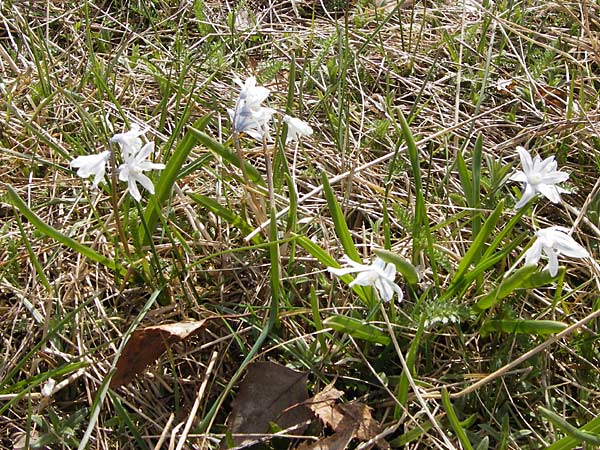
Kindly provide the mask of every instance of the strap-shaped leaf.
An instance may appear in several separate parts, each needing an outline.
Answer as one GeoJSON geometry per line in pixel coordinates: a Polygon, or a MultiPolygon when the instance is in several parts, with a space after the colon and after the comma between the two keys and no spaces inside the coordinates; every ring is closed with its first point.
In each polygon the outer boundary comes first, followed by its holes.
{"type": "MultiPolygon", "coordinates": [[[[170,157],[155,186],[155,195],[150,198],[144,213],[144,219],[150,233],[153,232],[158,221],[161,209],[167,202],[170,196],[174,184],[179,177],[181,169],[193,147],[197,144],[198,140],[194,132],[188,130],[170,157]]],[[[208,123],[211,116],[208,115],[194,122],[193,127],[203,129],[208,123]]],[[[147,245],[150,237],[146,234],[144,226],[140,230],[141,237],[140,242],[147,245]]]]}
{"type": "Polygon", "coordinates": [[[325,172],[322,176],[323,189],[334,224],[336,233],[344,249],[345,254],[355,261],[362,263],[362,260],[356,248],[350,233],[341,208],[331,187],[325,172]]]}
{"type": "Polygon", "coordinates": [[[391,339],[388,334],[373,325],[358,319],[346,316],[337,315],[329,317],[323,321],[324,325],[333,329],[336,331],[346,333],[355,338],[369,342],[376,343],[383,345],[389,345],[391,339]]]}
{"type": "Polygon", "coordinates": [[[47,236],[81,254],[89,259],[125,276],[128,270],[117,262],[97,252],[88,246],[77,241],[66,235],[44,222],[38,215],[33,212],[13,189],[11,186],[7,186],[7,193],[11,202],[27,220],[37,228],[41,232],[47,236]]]}
{"type": "Polygon", "coordinates": [[[507,319],[499,319],[497,320],[491,320],[484,323],[480,331],[481,335],[484,337],[493,332],[502,332],[514,334],[541,335],[555,334],[565,329],[567,325],[561,322],[548,320],[529,320],[507,319]]]}

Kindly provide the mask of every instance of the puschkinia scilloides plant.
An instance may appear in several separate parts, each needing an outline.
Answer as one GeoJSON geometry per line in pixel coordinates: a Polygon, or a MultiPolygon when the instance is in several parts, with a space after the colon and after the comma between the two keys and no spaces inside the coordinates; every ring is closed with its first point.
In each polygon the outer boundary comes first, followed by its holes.
{"type": "MultiPolygon", "coordinates": [[[[133,124],[129,131],[116,134],[110,139],[111,143],[118,145],[121,151],[122,164],[117,168],[119,180],[126,182],[129,193],[138,203],[142,197],[138,187],[138,183],[151,194],[155,192],[153,182],[143,173],[152,170],[161,170],[165,168],[165,164],[147,161],[154,150],[154,141],[144,144],[140,136],[144,135],[146,131],[141,129],[138,124],[133,124]]],[[[105,178],[106,166],[109,162],[111,153],[108,149],[98,154],[80,156],[72,160],[70,164],[72,168],[78,168],[77,175],[83,178],[88,178],[93,175],[94,179],[92,187],[96,187],[105,178]]]]}
{"type": "MultiPolygon", "coordinates": [[[[504,202],[500,203],[486,221],[467,252],[464,256],[446,290],[439,293],[429,301],[445,303],[462,298],[476,280],[504,259],[508,258],[519,243],[526,242],[527,234],[522,234],[507,245],[501,245],[514,231],[522,216],[541,195],[556,204],[562,203],[561,194],[569,192],[558,185],[569,178],[569,174],[559,170],[554,155],[543,159],[538,155],[532,156],[524,147],[518,146],[517,153],[520,158],[522,168],[514,173],[509,179],[523,184],[522,198],[515,203],[517,214],[495,234],[495,228],[504,210],[504,202]],[[480,255],[480,260],[475,259],[475,255],[480,255]]],[[[540,287],[555,280],[559,272],[559,257],[582,258],[595,262],[589,252],[572,237],[568,228],[556,225],[537,230],[530,245],[511,267],[496,280],[496,287],[488,287],[488,292],[476,287],[475,295],[483,299],[474,304],[474,313],[489,308],[498,301],[518,289],[540,287]],[[549,260],[542,272],[536,272],[535,267],[544,256],[549,260]],[[515,271],[516,267],[524,260],[524,268],[515,271]]],[[[348,266],[347,268],[328,267],[329,272],[339,277],[343,277],[350,287],[361,286],[373,286],[380,299],[387,302],[397,293],[400,301],[403,297],[402,291],[395,281],[395,270],[391,263],[387,264],[378,256],[371,265],[363,265],[357,259],[344,255],[342,262],[348,266]],[[353,279],[344,276],[353,273],[358,273],[357,277],[353,279]]],[[[339,239],[347,242],[349,235],[343,240],[344,226],[339,226],[334,218],[339,239]]],[[[399,258],[405,272],[407,262],[399,258]]],[[[435,323],[436,321],[425,320],[425,323],[435,323]]],[[[346,242],[344,249],[350,247],[346,242]]]]}

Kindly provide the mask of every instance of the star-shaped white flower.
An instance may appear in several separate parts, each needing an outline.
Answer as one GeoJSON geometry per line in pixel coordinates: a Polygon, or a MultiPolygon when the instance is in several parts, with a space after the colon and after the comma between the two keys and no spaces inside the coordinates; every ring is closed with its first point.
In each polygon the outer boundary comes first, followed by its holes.
{"type": "Polygon", "coordinates": [[[234,80],[241,88],[240,95],[236,103],[235,109],[227,109],[228,113],[233,124],[234,129],[239,133],[243,132],[247,134],[258,141],[262,141],[264,135],[270,140],[268,124],[275,111],[274,109],[261,106],[261,104],[267,97],[270,91],[266,88],[261,86],[257,86],[255,77],[250,77],[243,83],[239,80],[234,80]]]}
{"type": "Polygon", "coordinates": [[[558,273],[558,256],[563,255],[574,258],[586,258],[590,256],[587,250],[573,239],[568,233],[569,229],[559,226],[553,226],[548,228],[537,230],[536,235],[537,239],[533,244],[525,253],[525,265],[537,265],[543,252],[548,257],[549,261],[547,267],[551,275],[554,276],[558,273]]]}
{"type": "Polygon", "coordinates": [[[135,123],[133,123],[130,130],[126,132],[122,133],[118,133],[111,137],[110,141],[119,144],[123,155],[129,157],[138,151],[143,145],[143,141],[139,138],[147,131],[141,129],[139,125],[135,123]]]}
{"type": "Polygon", "coordinates": [[[528,151],[523,146],[518,146],[517,150],[520,156],[523,171],[518,171],[510,177],[510,180],[520,182],[524,184],[524,191],[522,196],[515,206],[515,208],[519,209],[528,203],[536,194],[540,193],[554,203],[558,203],[561,201],[560,194],[569,192],[555,184],[563,182],[569,178],[569,174],[557,170],[557,163],[553,155],[543,160],[538,154],[532,159],[528,151]]]}
{"type": "Polygon", "coordinates": [[[288,115],[284,115],[283,120],[287,125],[288,129],[287,128],[286,144],[293,140],[297,140],[301,136],[309,136],[313,133],[313,129],[306,122],[302,120],[288,115]]]}
{"type": "Polygon", "coordinates": [[[82,178],[87,178],[94,174],[94,179],[92,187],[96,188],[100,182],[104,180],[106,168],[106,163],[109,159],[110,153],[109,151],[104,151],[98,154],[79,156],[70,162],[70,166],[73,168],[78,168],[77,175],[82,178]]]}
{"type": "Polygon", "coordinates": [[[374,287],[383,301],[390,302],[395,292],[401,302],[403,298],[403,293],[399,286],[395,283],[396,268],[394,264],[390,263],[386,263],[378,256],[371,265],[367,265],[356,262],[346,255],[342,258],[349,267],[339,268],[328,267],[328,271],[334,275],[341,276],[352,273],[358,273],[355,279],[348,285],[352,287],[355,285],[374,287]]]}
{"type": "Polygon", "coordinates": [[[119,179],[128,183],[128,189],[132,197],[139,202],[141,199],[141,194],[137,185],[138,182],[148,191],[152,194],[155,192],[153,183],[143,172],[151,170],[161,170],[165,168],[164,164],[150,162],[146,160],[154,150],[154,142],[149,142],[137,150],[133,147],[129,148],[127,152],[123,152],[124,163],[119,166],[119,179]],[[130,149],[134,151],[129,155],[130,149]]]}

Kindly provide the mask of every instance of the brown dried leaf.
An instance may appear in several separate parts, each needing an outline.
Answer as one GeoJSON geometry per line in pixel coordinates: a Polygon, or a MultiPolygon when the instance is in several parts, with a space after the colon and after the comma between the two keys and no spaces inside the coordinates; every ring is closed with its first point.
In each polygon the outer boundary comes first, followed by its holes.
{"type": "Polygon", "coordinates": [[[337,432],[330,436],[313,443],[304,443],[297,447],[296,450],[345,450],[353,437],[354,430],[351,428],[347,428],[338,432],[337,432]]]}
{"type": "Polygon", "coordinates": [[[348,423],[355,429],[354,437],[362,441],[368,441],[377,435],[380,430],[380,426],[372,417],[369,407],[361,403],[349,403],[347,404],[341,404],[337,406],[342,412],[345,418],[348,418],[348,423]]]}
{"type": "Polygon", "coordinates": [[[169,346],[186,339],[196,333],[203,327],[205,320],[202,321],[173,323],[147,327],[142,329],[138,329],[134,331],[122,352],[116,364],[116,370],[110,382],[110,388],[115,389],[131,382],[136,375],[141,372],[150,364],[156,360],[169,346]]]}
{"type": "Polygon", "coordinates": [[[335,407],[336,401],[345,393],[334,388],[332,383],[327,386],[320,392],[307,401],[306,404],[321,421],[325,424],[336,430],[339,424],[343,418],[343,414],[335,407]]]}
{"type": "MultiPolygon", "coordinates": [[[[295,371],[284,366],[270,362],[256,362],[248,366],[247,372],[240,385],[238,394],[232,404],[232,412],[229,418],[229,425],[233,438],[233,442],[237,447],[257,440],[248,434],[261,434],[268,433],[271,422],[276,423],[280,428],[284,429],[294,426],[311,419],[312,415],[304,403],[308,397],[306,385],[308,374],[295,371]]],[[[301,427],[294,432],[301,433],[305,427],[301,427]]],[[[221,447],[225,445],[223,440],[221,447]]]]}
{"type": "MultiPolygon", "coordinates": [[[[380,428],[378,422],[373,419],[369,407],[361,403],[336,404],[336,400],[344,393],[336,389],[329,385],[305,403],[324,424],[332,428],[334,434],[315,443],[309,444],[302,444],[296,450],[331,450],[344,449],[351,439],[355,438],[361,441],[369,441],[378,435],[380,428]]],[[[389,444],[383,439],[376,444],[381,448],[385,449],[389,448],[389,444]]]]}

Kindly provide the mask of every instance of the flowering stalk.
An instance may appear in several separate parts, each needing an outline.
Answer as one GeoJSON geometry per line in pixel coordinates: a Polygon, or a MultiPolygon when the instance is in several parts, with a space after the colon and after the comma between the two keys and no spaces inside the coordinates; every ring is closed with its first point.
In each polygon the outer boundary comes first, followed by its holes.
{"type": "Polygon", "coordinates": [[[124,229],[120,220],[118,200],[118,178],[115,154],[111,140],[109,140],[110,156],[109,160],[111,167],[111,180],[112,184],[111,195],[111,201],[113,208],[113,213],[115,217],[115,225],[126,255],[131,262],[131,254],[124,229]]]}
{"type": "Polygon", "coordinates": [[[236,150],[242,175],[244,181],[249,203],[257,219],[259,224],[264,222],[266,219],[263,202],[256,198],[254,191],[249,187],[251,186],[245,166],[245,157],[244,159],[239,139],[239,133],[235,128],[233,131],[233,138],[234,146],[236,150]]]}

